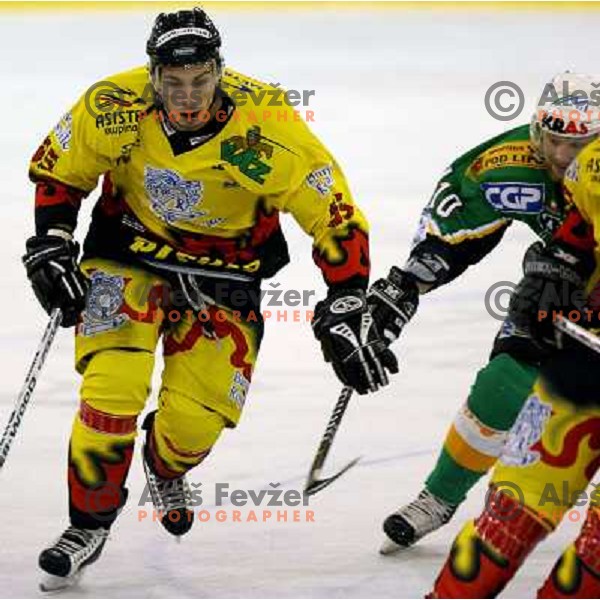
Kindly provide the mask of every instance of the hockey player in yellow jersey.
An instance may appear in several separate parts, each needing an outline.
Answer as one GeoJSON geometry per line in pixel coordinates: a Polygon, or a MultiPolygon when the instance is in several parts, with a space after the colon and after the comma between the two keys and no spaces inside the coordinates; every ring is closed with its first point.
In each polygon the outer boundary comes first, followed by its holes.
{"type": "Polygon", "coordinates": [[[328,286],[327,297],[316,305],[312,327],[325,356],[342,382],[365,394],[387,384],[387,372],[397,372],[396,361],[378,334],[365,299],[369,270],[367,221],[353,200],[341,168],[289,105],[270,107],[267,101],[279,90],[223,66],[219,31],[200,8],[158,15],[147,45],[149,65],[108,77],[93,86],[59,121],[32,158],[29,175],[36,184],[36,235],[28,240],[24,263],[36,295],[46,310],[62,309],[62,325],[76,328],[76,369],[82,376],[79,410],[75,416],[70,443],[68,472],[70,527],[40,555],[40,566],[48,575],[45,590],[69,585],[101,553],[110,527],[127,498],[125,481],[131,462],[138,417],[147,399],[157,343],[162,338],[164,362],[158,409],[145,419],[144,467],[153,502],[167,531],[180,536],[190,529],[194,517],[187,509],[190,493],[184,474],[207,457],[223,429],[236,426],[247,395],[263,332],[259,298],[261,280],[272,276],[290,260],[278,215],[288,212],[313,239],[313,256],[328,286]],[[78,264],[79,247],[73,239],[80,202],[96,188],[102,177],[102,187],[78,264]]]}
{"type": "Polygon", "coordinates": [[[587,505],[586,516],[577,538],[566,548],[537,592],[537,598],[600,598],[600,488],[592,482],[600,465],[600,354],[566,334],[557,334],[553,321],[559,314],[577,323],[597,337],[600,333],[600,142],[596,140],[584,148],[565,173],[564,192],[570,206],[567,216],[546,248],[534,243],[524,258],[524,276],[511,299],[510,316],[530,327],[537,342],[545,347],[549,355],[543,365],[528,398],[511,431],[493,474],[485,508],[478,518],[467,523],[458,535],[429,597],[442,598],[490,598],[500,593],[536,546],[557,527],[567,514],[572,521],[579,521],[579,514],[572,507],[587,505]]]}

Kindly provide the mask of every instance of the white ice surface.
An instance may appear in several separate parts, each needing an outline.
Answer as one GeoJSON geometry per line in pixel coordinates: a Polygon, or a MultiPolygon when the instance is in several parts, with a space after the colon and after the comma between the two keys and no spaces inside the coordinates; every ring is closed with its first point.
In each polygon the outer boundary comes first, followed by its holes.
{"type": "MultiPolygon", "coordinates": [[[[178,546],[154,522],[137,522],[135,502],[121,515],[104,555],[80,588],[65,597],[421,597],[431,585],[463,520],[480,512],[485,485],[478,485],[451,524],[401,556],[384,558],[377,555],[383,517],[417,493],[433,462],[449,421],[465,398],[477,369],[484,365],[498,324],[484,310],[483,295],[492,282],[518,279],[521,254],[533,236],[516,225],[493,255],[450,286],[427,297],[399,345],[401,372],[384,392],[352,401],[328,466],[330,470],[361,453],[364,462],[311,502],[316,523],[200,523],[178,546]]],[[[570,67],[593,72],[596,67],[598,14],[382,12],[242,13],[216,11],[215,18],[224,32],[226,61],[239,70],[292,88],[317,90],[310,107],[315,113],[315,129],[342,164],[357,198],[370,220],[374,278],[404,258],[419,214],[443,168],[458,154],[508,126],[489,117],[483,106],[484,91],[495,81],[509,79],[523,86],[529,107],[553,72],[570,67]]],[[[0,288],[0,359],[3,380],[0,389],[0,413],[3,427],[46,321],[30,291],[19,259],[32,228],[32,188],[27,179],[27,161],[46,133],[75,98],[93,81],[144,61],[143,48],[153,15],[149,13],[0,16],[0,118],[0,239],[3,243],[0,288]]],[[[299,489],[339,388],[306,324],[269,322],[247,409],[237,430],[225,434],[209,460],[191,476],[202,484],[207,505],[213,504],[215,482],[228,482],[231,488],[261,488],[274,481],[299,489]]],[[[37,553],[66,525],[66,448],[80,381],[72,369],[72,335],[61,331],[0,482],[0,597],[37,595],[37,553]]],[[[532,555],[504,597],[532,596],[567,541],[576,534],[577,525],[566,524],[532,555]]],[[[285,288],[324,289],[310,258],[310,242],[293,222],[285,221],[294,261],[276,280],[285,288]]],[[[129,482],[132,499],[139,498],[144,484],[137,453],[129,482]]],[[[508,127],[528,121],[529,110],[508,127]]],[[[81,227],[82,232],[89,215],[90,200],[81,227]]]]}

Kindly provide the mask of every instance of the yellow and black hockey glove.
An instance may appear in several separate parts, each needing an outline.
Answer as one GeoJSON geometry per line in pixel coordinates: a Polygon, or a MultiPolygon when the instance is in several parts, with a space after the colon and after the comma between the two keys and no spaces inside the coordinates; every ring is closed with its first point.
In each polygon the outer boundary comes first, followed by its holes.
{"type": "Polygon", "coordinates": [[[22,259],[35,294],[39,302],[48,314],[55,308],[60,308],[62,312],[61,326],[70,327],[76,324],[79,315],[85,306],[86,293],[88,285],[87,280],[80,270],[77,261],[79,250],[79,244],[71,239],[70,234],[61,232],[58,234],[50,234],[42,236],[33,236],[26,241],[26,253],[22,259]]]}

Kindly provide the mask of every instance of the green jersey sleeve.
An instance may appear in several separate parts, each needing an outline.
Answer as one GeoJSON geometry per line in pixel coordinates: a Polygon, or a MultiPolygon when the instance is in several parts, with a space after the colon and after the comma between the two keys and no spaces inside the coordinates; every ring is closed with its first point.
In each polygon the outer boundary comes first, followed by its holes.
{"type": "Polygon", "coordinates": [[[428,290],[447,283],[484,258],[500,241],[513,220],[524,220],[542,211],[547,175],[542,161],[537,157],[530,144],[527,125],[489,140],[458,158],[441,177],[429,202],[423,211],[407,267],[428,290]]]}

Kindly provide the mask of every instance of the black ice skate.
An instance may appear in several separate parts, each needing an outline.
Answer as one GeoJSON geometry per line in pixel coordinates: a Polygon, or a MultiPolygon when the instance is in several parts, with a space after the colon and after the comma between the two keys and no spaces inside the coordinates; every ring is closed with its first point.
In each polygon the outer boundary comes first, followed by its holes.
{"type": "Polygon", "coordinates": [[[43,550],[39,557],[39,566],[46,574],[40,585],[41,591],[54,591],[70,587],[78,582],[85,568],[97,560],[101,553],[108,536],[108,530],[103,528],[95,529],[81,529],[70,525],[53,545],[43,550]]]}
{"type": "Polygon", "coordinates": [[[185,475],[172,479],[165,479],[156,474],[153,468],[149,454],[150,437],[155,415],[153,411],[145,418],[142,428],[147,431],[146,442],[142,448],[144,470],[155,511],[160,515],[161,524],[170,533],[175,536],[180,536],[188,532],[192,527],[194,516],[193,511],[187,509],[191,501],[191,492],[185,475]]]}
{"type": "Polygon", "coordinates": [[[380,550],[380,554],[391,554],[403,548],[407,548],[415,544],[425,536],[441,527],[450,521],[458,506],[449,504],[424,489],[417,498],[394,513],[388,516],[384,522],[383,527],[385,533],[389,539],[385,540],[380,550]]]}

